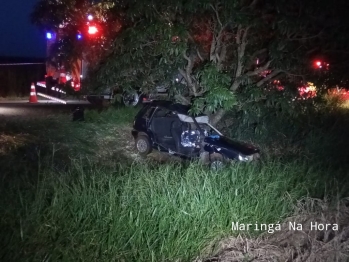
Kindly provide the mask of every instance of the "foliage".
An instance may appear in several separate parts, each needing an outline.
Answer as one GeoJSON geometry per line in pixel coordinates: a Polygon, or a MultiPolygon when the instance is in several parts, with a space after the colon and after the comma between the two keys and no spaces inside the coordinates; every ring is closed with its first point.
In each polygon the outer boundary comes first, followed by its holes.
{"type": "MultiPolygon", "coordinates": [[[[69,61],[70,54],[74,53],[81,57],[83,53],[91,62],[93,82],[96,86],[119,86],[125,89],[141,89],[145,92],[153,92],[156,86],[167,86],[172,98],[184,103],[193,103],[195,111],[206,110],[214,113],[213,122],[219,121],[226,110],[231,108],[236,101],[236,93],[256,86],[261,89],[275,79],[283,79],[284,85],[291,83],[295,85],[305,81],[315,82],[317,86],[322,86],[319,75],[315,73],[310,62],[319,52],[319,46],[326,46],[334,25],[343,20],[343,15],[338,19],[330,10],[328,1],[276,1],[240,0],[228,1],[198,0],[176,1],[172,0],[158,1],[101,1],[92,4],[88,1],[65,0],[59,1],[39,1],[33,15],[33,20],[40,26],[58,28],[60,24],[64,23],[63,37],[57,48],[63,56],[65,49],[67,55],[64,60],[69,61]],[[87,12],[94,13],[98,17],[103,33],[80,44],[72,40],[70,32],[76,32],[85,22],[87,12]],[[173,80],[180,75],[180,85],[173,80]],[[207,79],[215,79],[217,83],[212,83],[207,79]],[[325,20],[330,22],[324,27],[325,20]],[[206,79],[203,74],[210,74],[206,79]]],[[[342,8],[345,4],[342,0],[335,10],[342,8]]]]}
{"type": "Polygon", "coordinates": [[[201,84],[204,88],[203,92],[204,96],[202,97],[196,97],[192,102],[192,106],[191,111],[196,114],[200,113],[203,109],[207,112],[214,112],[218,108],[232,109],[236,102],[235,95],[228,89],[231,83],[231,79],[227,73],[222,72],[217,69],[217,67],[211,64],[207,64],[203,70],[199,73],[198,78],[201,84]]]}
{"type": "Polygon", "coordinates": [[[56,40],[49,47],[50,50],[48,59],[55,67],[57,64],[64,65],[67,69],[71,68],[77,59],[83,59],[92,64],[99,61],[110,52],[112,40],[117,36],[120,29],[120,22],[122,19],[122,14],[117,13],[113,15],[111,11],[115,5],[112,1],[104,0],[91,4],[91,0],[40,0],[35,6],[31,16],[32,23],[38,26],[41,30],[54,33],[56,40]],[[98,37],[88,36],[88,24],[96,25],[100,33],[98,37]],[[89,14],[93,15],[95,22],[88,22],[87,17],[89,14]],[[81,34],[82,38],[78,39],[76,34],[81,34]]]}
{"type": "Polygon", "coordinates": [[[125,18],[132,14],[133,23],[124,35],[116,40],[114,52],[100,68],[98,75],[100,81],[114,82],[127,87],[139,86],[149,89],[169,78],[178,70],[187,87],[187,91],[172,92],[179,101],[186,103],[193,103],[194,107],[193,111],[207,110],[215,112],[219,108],[230,109],[235,102],[235,93],[241,89],[249,88],[254,85],[261,87],[276,77],[284,76],[288,80],[289,73],[300,74],[306,72],[307,60],[306,53],[311,46],[309,42],[299,39],[311,35],[316,29],[316,22],[311,19],[295,20],[295,16],[302,12],[302,3],[275,2],[267,4],[256,1],[192,1],[180,2],[166,1],[164,2],[153,2],[148,6],[142,6],[142,12],[136,13],[125,10],[125,18]],[[215,79],[217,83],[207,82],[207,79],[215,79]],[[125,69],[130,73],[122,74],[125,69]],[[204,74],[210,74],[206,79],[204,74]]]}

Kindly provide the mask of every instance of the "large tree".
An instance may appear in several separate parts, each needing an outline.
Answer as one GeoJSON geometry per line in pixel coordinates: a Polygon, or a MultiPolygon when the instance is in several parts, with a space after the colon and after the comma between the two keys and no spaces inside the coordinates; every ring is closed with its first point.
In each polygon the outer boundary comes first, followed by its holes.
{"type": "Polygon", "coordinates": [[[319,34],[318,28],[307,14],[308,10],[301,10],[306,6],[300,1],[268,1],[217,1],[176,1],[169,0],[165,1],[142,1],[143,5],[136,1],[129,1],[122,11],[132,23],[116,41],[113,53],[102,67],[99,73],[100,79],[129,85],[154,86],[156,82],[164,79],[167,71],[171,76],[177,69],[186,81],[186,90],[173,88],[174,96],[183,103],[192,103],[194,111],[205,110],[213,114],[212,122],[218,122],[226,111],[238,102],[234,96],[239,90],[253,86],[261,87],[280,75],[300,75],[305,67],[306,60],[305,56],[310,47],[306,40],[313,38],[319,34]]]}
{"type": "MultiPolygon", "coordinates": [[[[217,123],[227,110],[243,102],[236,98],[240,92],[252,92],[252,100],[264,99],[263,86],[268,85],[275,78],[297,82],[307,73],[310,63],[309,59],[314,55],[314,49],[321,39],[324,41],[324,22],[331,15],[327,11],[328,1],[296,1],[222,0],[218,1],[208,0],[143,0],[100,1],[91,5],[91,1],[65,0],[52,0],[39,2],[33,16],[40,25],[55,23],[56,27],[64,21],[68,24],[74,25],[76,13],[86,16],[86,12],[94,6],[100,6],[99,12],[103,13],[106,34],[95,40],[95,46],[89,44],[77,50],[91,56],[96,51],[96,47],[104,47],[95,57],[102,58],[98,63],[93,63],[96,79],[105,85],[119,84],[124,88],[141,87],[150,90],[158,84],[171,79],[178,71],[185,80],[185,85],[170,85],[171,95],[180,102],[192,104],[194,112],[203,111],[212,114],[212,122],[217,123]],[[52,9],[52,4],[60,6],[48,18],[42,14],[42,10],[52,9]],[[41,6],[48,1],[51,7],[41,6]],[[115,30],[116,34],[109,34],[115,30]]],[[[80,26],[75,26],[75,31],[80,26]]]]}

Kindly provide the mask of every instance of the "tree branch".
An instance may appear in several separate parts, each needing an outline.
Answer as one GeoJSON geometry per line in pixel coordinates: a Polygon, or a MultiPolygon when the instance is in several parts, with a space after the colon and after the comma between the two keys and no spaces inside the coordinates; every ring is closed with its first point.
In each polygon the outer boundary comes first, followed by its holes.
{"type": "Polygon", "coordinates": [[[226,44],[223,44],[221,50],[220,54],[217,56],[218,61],[217,66],[219,70],[221,70],[223,66],[223,63],[226,58],[227,52],[227,48],[226,44]]]}
{"type": "Polygon", "coordinates": [[[228,24],[224,24],[226,25],[222,25],[218,33],[215,33],[218,31],[214,30],[213,33],[213,37],[211,42],[210,55],[210,61],[212,61],[218,65],[219,68],[220,66],[220,64],[224,61],[225,57],[225,52],[226,50],[223,51],[222,48],[224,48],[223,39],[223,33],[225,29],[228,24]],[[222,55],[224,52],[224,57],[222,57],[222,55]]]}
{"type": "Polygon", "coordinates": [[[215,34],[213,34],[212,41],[211,40],[210,55],[210,61],[214,61],[215,63],[215,55],[216,43],[217,43],[216,39],[215,34]]]}
{"type": "Polygon", "coordinates": [[[222,44],[222,40],[223,28],[221,28],[216,38],[217,40],[215,52],[215,60],[216,64],[219,64],[221,61],[220,52],[221,54],[222,44]]]}
{"type": "Polygon", "coordinates": [[[210,122],[212,125],[216,125],[224,116],[226,112],[227,111],[223,109],[219,109],[216,113],[211,116],[213,117],[210,117],[210,122]]]}
{"type": "Polygon", "coordinates": [[[268,51],[267,48],[263,48],[263,49],[258,50],[253,53],[251,57],[252,59],[259,55],[268,51]]]}
{"type": "Polygon", "coordinates": [[[238,26],[236,40],[236,44],[240,45],[241,43],[241,34],[242,28],[241,24],[238,26]]]}
{"type": "Polygon", "coordinates": [[[204,60],[198,48],[196,48],[196,50],[197,54],[201,61],[205,61],[204,60]]]}
{"type": "Polygon", "coordinates": [[[288,40],[293,41],[298,41],[311,39],[319,37],[323,32],[324,31],[320,31],[318,34],[306,37],[296,38],[295,36],[294,38],[288,37],[288,40]]]}
{"type": "Polygon", "coordinates": [[[191,77],[193,66],[194,66],[194,62],[192,58],[187,56],[186,51],[184,51],[183,54],[183,56],[187,61],[188,62],[186,67],[186,71],[184,73],[184,70],[180,69],[179,71],[186,80],[187,83],[191,90],[194,95],[194,96],[198,96],[197,88],[197,84],[195,82],[194,84],[191,77]]]}
{"type": "Polygon", "coordinates": [[[239,78],[235,78],[230,88],[231,91],[236,91],[238,88],[241,82],[241,79],[239,78]]]}
{"type": "Polygon", "coordinates": [[[256,86],[259,87],[266,83],[268,81],[275,77],[282,72],[284,71],[281,70],[274,70],[273,72],[268,75],[267,76],[256,83],[256,86]]]}
{"type": "Polygon", "coordinates": [[[249,6],[249,8],[253,8],[258,4],[256,3],[260,0],[253,0],[249,6]]]}
{"type": "Polygon", "coordinates": [[[221,28],[223,27],[223,25],[221,21],[218,13],[217,7],[216,5],[216,9],[211,3],[210,5],[211,7],[214,11],[216,15],[216,18],[221,28]]]}
{"type": "Polygon", "coordinates": [[[247,40],[247,35],[249,27],[245,28],[247,29],[242,29],[242,25],[239,25],[238,28],[236,40],[237,46],[238,44],[237,51],[237,66],[235,74],[235,79],[233,83],[230,88],[230,90],[235,91],[236,91],[239,86],[241,82],[240,78],[242,74],[243,68],[243,63],[242,59],[245,54],[245,51],[247,43],[246,38],[247,40]],[[244,31],[243,33],[241,32],[244,31]]]}
{"type": "MultiPolygon", "coordinates": [[[[265,48],[258,50],[253,53],[249,58],[249,62],[247,63],[246,68],[250,68],[254,65],[256,61],[255,59],[258,58],[258,55],[262,54],[268,51],[266,48],[265,48]]],[[[263,63],[263,61],[259,61],[259,64],[263,63]]]]}
{"type": "Polygon", "coordinates": [[[175,99],[179,100],[182,104],[189,105],[190,103],[190,101],[186,98],[183,96],[179,94],[177,94],[176,96],[175,94],[175,99]]]}
{"type": "Polygon", "coordinates": [[[263,66],[258,68],[253,71],[248,72],[247,71],[246,76],[253,76],[258,74],[268,69],[269,65],[270,67],[271,60],[269,61],[263,66]]]}
{"type": "Polygon", "coordinates": [[[248,31],[250,28],[250,26],[249,26],[245,28],[242,39],[242,43],[246,43],[247,35],[248,31]]]}

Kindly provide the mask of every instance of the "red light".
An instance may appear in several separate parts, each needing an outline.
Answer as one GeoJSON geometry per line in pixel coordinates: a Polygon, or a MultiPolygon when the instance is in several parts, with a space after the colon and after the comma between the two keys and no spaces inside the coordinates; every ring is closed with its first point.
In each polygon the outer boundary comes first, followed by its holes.
{"type": "Polygon", "coordinates": [[[324,63],[325,66],[326,64],[319,60],[318,60],[314,62],[314,67],[318,68],[322,68],[324,63]]]}
{"type": "Polygon", "coordinates": [[[97,26],[89,26],[88,31],[89,34],[95,34],[99,31],[98,30],[96,27],[97,26]]]}

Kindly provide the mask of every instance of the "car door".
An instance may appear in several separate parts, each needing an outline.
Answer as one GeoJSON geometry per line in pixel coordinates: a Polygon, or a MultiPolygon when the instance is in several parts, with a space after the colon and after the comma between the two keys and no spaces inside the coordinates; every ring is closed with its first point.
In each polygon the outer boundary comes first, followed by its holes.
{"type": "Polygon", "coordinates": [[[149,127],[154,137],[154,142],[160,145],[166,149],[167,150],[169,149],[174,150],[176,149],[175,144],[175,142],[172,136],[172,132],[171,131],[173,122],[178,120],[178,116],[172,112],[172,111],[165,108],[162,108],[158,107],[155,111],[151,119],[151,122],[149,127]]]}
{"type": "Polygon", "coordinates": [[[155,107],[147,106],[145,106],[138,114],[136,117],[136,120],[134,124],[134,128],[137,130],[148,134],[149,128],[149,122],[153,113],[155,109],[155,107]]]}

